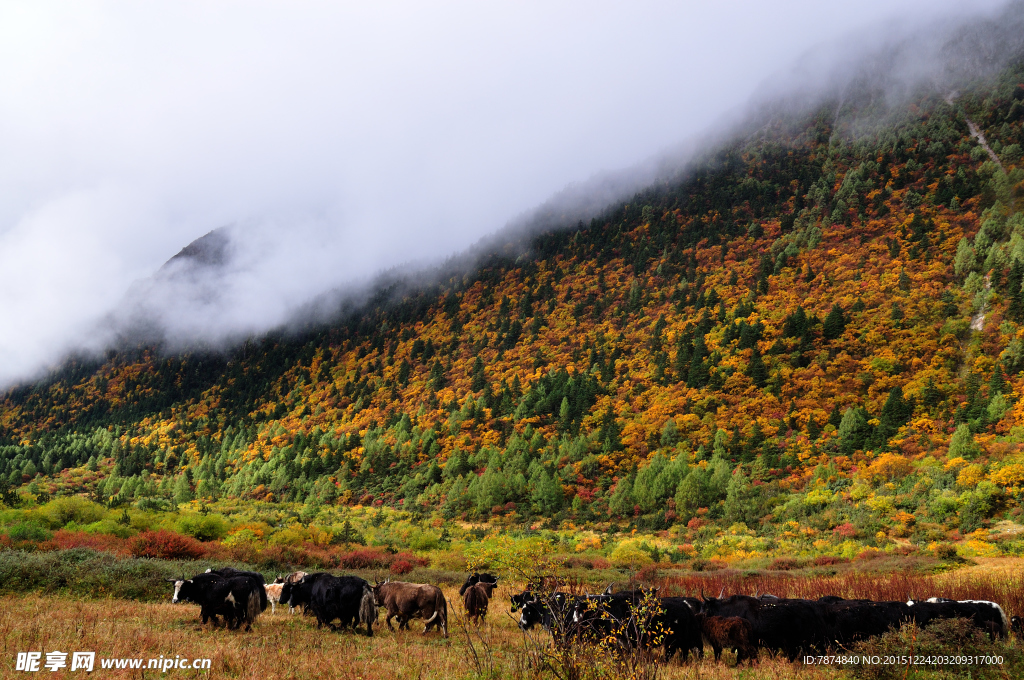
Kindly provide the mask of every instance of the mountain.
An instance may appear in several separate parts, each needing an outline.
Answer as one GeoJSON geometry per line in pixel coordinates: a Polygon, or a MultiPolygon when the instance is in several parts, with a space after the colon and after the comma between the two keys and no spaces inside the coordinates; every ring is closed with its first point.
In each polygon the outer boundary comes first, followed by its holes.
{"type": "MultiPolygon", "coordinates": [[[[861,82],[798,113],[776,111],[689,165],[585,223],[503,235],[468,271],[454,265],[417,277],[392,276],[361,303],[340,303],[332,318],[251,338],[234,349],[169,353],[144,341],[97,358],[74,357],[45,380],[12,388],[0,403],[0,475],[12,486],[50,493],[85,492],[114,503],[226,498],[251,503],[383,504],[445,517],[631,522],[650,529],[741,525],[770,532],[801,522],[822,535],[880,545],[906,540],[925,545],[1019,516],[1024,472],[1024,192],[1024,64],[1019,59],[972,77],[917,86],[896,103],[872,82],[861,82]]],[[[218,265],[230,256],[229,244],[217,230],[181,250],[155,278],[218,265]]]]}
{"type": "Polygon", "coordinates": [[[178,265],[197,267],[217,267],[222,265],[228,260],[230,239],[224,231],[224,229],[210,231],[201,237],[194,240],[171,258],[158,270],[165,273],[178,265]]]}

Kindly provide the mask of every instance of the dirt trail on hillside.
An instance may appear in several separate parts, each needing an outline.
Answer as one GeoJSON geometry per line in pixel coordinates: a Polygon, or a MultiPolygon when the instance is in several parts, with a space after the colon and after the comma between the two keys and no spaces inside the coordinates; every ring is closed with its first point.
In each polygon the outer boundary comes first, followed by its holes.
{"type": "MultiPolygon", "coordinates": [[[[986,314],[987,304],[973,316],[971,322],[970,327],[972,331],[982,331],[986,314]]],[[[984,281],[985,289],[990,291],[991,287],[991,275],[986,273],[984,281]]]]}
{"type": "Polygon", "coordinates": [[[984,135],[974,122],[969,119],[966,119],[970,132],[976,139],[981,147],[985,149],[993,162],[999,167],[1001,171],[1005,174],[1006,172],[998,157],[992,149],[990,148],[984,135]]]}
{"type": "MultiPolygon", "coordinates": [[[[967,123],[970,133],[987,153],[992,161],[997,165],[1004,174],[1006,173],[1005,169],[997,155],[988,144],[984,134],[974,122],[965,115],[964,117],[967,123]]],[[[944,98],[947,103],[951,105],[959,95],[959,91],[952,91],[944,98]]]]}

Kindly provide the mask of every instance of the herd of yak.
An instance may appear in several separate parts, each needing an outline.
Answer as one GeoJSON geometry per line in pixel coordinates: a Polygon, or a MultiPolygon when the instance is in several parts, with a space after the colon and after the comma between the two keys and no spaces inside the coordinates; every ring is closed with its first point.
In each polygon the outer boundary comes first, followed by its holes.
{"type": "MultiPolygon", "coordinates": [[[[991,601],[932,598],[925,600],[894,601],[850,600],[830,595],[817,600],[741,595],[710,597],[659,597],[655,588],[613,592],[611,586],[599,595],[571,594],[552,588],[526,590],[511,597],[512,612],[519,612],[519,627],[527,631],[538,625],[559,639],[612,639],[629,648],[663,646],[667,661],[680,652],[683,662],[691,652],[702,658],[705,645],[711,646],[717,661],[723,649],[734,650],[738,663],[757,658],[759,648],[785,655],[791,662],[803,654],[828,652],[913,622],[922,628],[937,619],[964,618],[994,639],[1005,637],[1011,629],[1024,635],[1024,627],[1018,615],[1009,620],[1000,605],[991,601]]],[[[393,631],[392,619],[397,619],[402,630],[413,617],[425,620],[424,634],[434,628],[448,636],[448,604],[439,586],[387,581],[372,585],[360,577],[316,573],[294,572],[267,584],[261,574],[224,567],[181,580],[167,579],[175,583],[172,601],[200,604],[203,624],[223,617],[228,628],[250,627],[266,606],[286,605],[316,616],[318,627],[366,627],[366,634],[372,636],[379,608],[385,608],[388,628],[393,631]]],[[[471,574],[460,589],[468,619],[476,624],[484,617],[498,579],[491,574],[471,574]]]]}
{"type": "Polygon", "coordinates": [[[657,597],[657,590],[637,589],[613,594],[611,587],[599,595],[571,595],[556,591],[543,597],[529,591],[511,596],[513,610],[520,612],[519,627],[527,630],[538,624],[557,635],[613,638],[630,647],[663,645],[667,661],[678,652],[685,662],[690,652],[702,658],[705,645],[712,647],[717,661],[723,649],[733,649],[739,662],[756,660],[760,649],[785,655],[791,662],[808,653],[823,654],[900,627],[906,621],[923,627],[939,619],[964,618],[995,639],[1005,637],[1011,628],[1019,634],[1024,634],[1020,617],[1007,618],[1001,606],[994,602],[937,598],[900,602],[845,599],[832,595],[815,600],[777,597],[769,594],[756,596],[739,595],[711,597],[657,597]]]}

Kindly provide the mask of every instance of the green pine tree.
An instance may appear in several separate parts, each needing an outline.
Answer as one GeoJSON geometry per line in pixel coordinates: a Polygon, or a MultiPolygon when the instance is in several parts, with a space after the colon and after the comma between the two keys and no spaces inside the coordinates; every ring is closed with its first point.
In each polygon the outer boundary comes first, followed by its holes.
{"type": "Polygon", "coordinates": [[[838,338],[843,334],[846,324],[846,320],[842,310],[837,304],[834,304],[823,322],[822,333],[825,338],[829,340],[834,340],[838,338]]]}
{"type": "Polygon", "coordinates": [[[629,517],[633,516],[635,503],[632,492],[633,488],[633,475],[631,474],[619,479],[609,500],[609,511],[611,515],[622,517],[629,517]]]}
{"type": "Polygon", "coordinates": [[[552,477],[545,468],[541,473],[531,496],[533,502],[541,515],[549,517],[560,511],[564,503],[564,495],[561,486],[556,477],[552,477]]]}
{"type": "Polygon", "coordinates": [[[484,364],[480,356],[478,354],[473,364],[471,375],[471,382],[470,391],[477,392],[483,390],[486,384],[486,380],[484,372],[484,364]]]}
{"type": "Polygon", "coordinates": [[[763,388],[767,384],[768,376],[768,371],[756,346],[752,350],[751,358],[746,370],[746,374],[758,388],[763,388]]]}
{"type": "Polygon", "coordinates": [[[177,503],[186,503],[192,501],[194,497],[188,480],[186,474],[182,473],[177,476],[174,487],[173,494],[174,498],[177,503]]]}
{"type": "Polygon", "coordinates": [[[687,378],[687,386],[693,388],[701,388],[707,385],[710,375],[709,368],[706,360],[708,353],[703,333],[699,332],[695,336],[692,355],[689,364],[689,370],[687,378]]]}

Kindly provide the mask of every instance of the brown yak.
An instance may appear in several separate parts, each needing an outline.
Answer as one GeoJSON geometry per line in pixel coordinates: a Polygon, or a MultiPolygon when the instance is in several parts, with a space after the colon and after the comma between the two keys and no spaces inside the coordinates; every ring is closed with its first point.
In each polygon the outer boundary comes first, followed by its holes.
{"type": "Polygon", "coordinates": [[[441,589],[434,585],[403,582],[393,582],[389,581],[377,582],[372,589],[377,607],[386,607],[387,612],[385,620],[390,630],[394,630],[390,619],[397,618],[399,622],[399,629],[409,629],[408,621],[413,618],[425,619],[424,635],[435,625],[447,638],[447,603],[441,589]]]}
{"type": "Polygon", "coordinates": [[[478,582],[464,589],[463,595],[464,603],[469,619],[477,624],[486,616],[489,600],[497,583],[478,582]]]}
{"type": "Polygon", "coordinates": [[[722,648],[730,648],[735,650],[737,657],[737,666],[745,660],[756,661],[758,656],[756,647],[750,642],[753,637],[750,622],[740,617],[730,617],[708,616],[702,613],[696,616],[704,642],[713,648],[716,661],[720,659],[722,648]]]}

